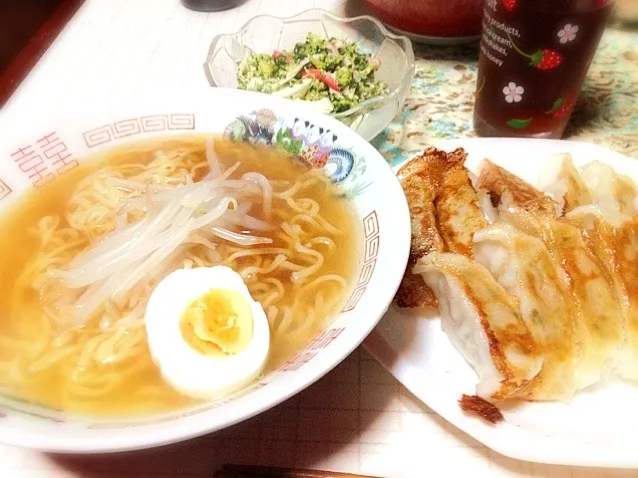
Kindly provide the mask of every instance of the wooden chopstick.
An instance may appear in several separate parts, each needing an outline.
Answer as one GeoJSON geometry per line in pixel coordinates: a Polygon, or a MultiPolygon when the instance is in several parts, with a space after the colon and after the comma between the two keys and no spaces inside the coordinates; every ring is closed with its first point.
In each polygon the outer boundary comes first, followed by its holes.
{"type": "Polygon", "coordinates": [[[370,476],[336,472],[316,470],[291,468],[284,468],[264,466],[238,465],[232,464],[226,464],[219,470],[214,473],[214,478],[381,478],[370,476]]]}

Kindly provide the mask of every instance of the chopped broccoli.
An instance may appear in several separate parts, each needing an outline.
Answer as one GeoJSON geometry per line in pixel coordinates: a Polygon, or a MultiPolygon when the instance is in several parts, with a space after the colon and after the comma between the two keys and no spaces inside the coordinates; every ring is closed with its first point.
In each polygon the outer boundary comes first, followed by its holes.
{"type": "Polygon", "coordinates": [[[269,56],[265,55],[261,55],[262,58],[259,59],[258,68],[259,73],[262,77],[267,78],[272,78],[275,74],[278,69],[273,58],[269,56]]]}
{"type": "Polygon", "coordinates": [[[341,67],[336,70],[335,75],[337,82],[340,86],[340,87],[344,87],[348,86],[352,83],[353,79],[353,73],[350,68],[346,67],[341,67]]]}
{"type": "Polygon", "coordinates": [[[272,55],[253,53],[244,58],[238,66],[238,88],[270,93],[281,92],[298,91],[294,98],[311,102],[317,102],[325,99],[331,102],[333,113],[345,111],[368,99],[389,93],[387,85],[375,79],[375,73],[380,67],[379,60],[359,51],[356,43],[332,37],[325,39],[314,33],[308,33],[304,42],[297,43],[291,51],[275,51],[272,55]],[[308,87],[308,79],[304,79],[305,86],[301,87],[302,78],[312,78],[308,87]]]}
{"type": "Polygon", "coordinates": [[[310,101],[314,101],[326,97],[328,88],[324,83],[316,79],[313,79],[310,87],[303,99],[310,101]]]}

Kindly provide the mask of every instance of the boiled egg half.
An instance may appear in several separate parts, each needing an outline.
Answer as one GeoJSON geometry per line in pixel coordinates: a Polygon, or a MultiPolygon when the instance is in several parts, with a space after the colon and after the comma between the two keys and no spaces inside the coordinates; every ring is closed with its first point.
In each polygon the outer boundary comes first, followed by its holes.
{"type": "Polygon", "coordinates": [[[267,318],[260,304],[253,300],[240,275],[228,267],[217,266],[176,270],[163,279],[154,290],[147,305],[145,320],[148,343],[152,357],[167,384],[183,395],[198,399],[210,399],[231,393],[253,381],[261,373],[268,357],[270,342],[270,332],[267,318]]]}

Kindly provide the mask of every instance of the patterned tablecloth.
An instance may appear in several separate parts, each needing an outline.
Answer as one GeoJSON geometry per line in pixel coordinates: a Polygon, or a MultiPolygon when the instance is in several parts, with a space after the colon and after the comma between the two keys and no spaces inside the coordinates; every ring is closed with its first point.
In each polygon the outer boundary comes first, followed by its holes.
{"type": "MultiPolygon", "coordinates": [[[[0,478],[129,478],[206,477],[222,463],[235,462],[321,468],[383,476],[446,477],[450,476],[495,477],[619,477],[638,476],[635,471],[588,470],[526,463],[504,458],[453,428],[413,397],[361,348],[318,383],[282,405],[240,425],[206,437],[157,450],[102,457],[54,456],[0,445],[0,478]]],[[[257,13],[292,14],[313,7],[327,8],[338,14],[355,14],[360,4],[354,0],[249,0],[237,9],[213,14],[193,13],[181,7],[178,0],[89,0],[0,113],[0,130],[6,134],[27,117],[30,121],[88,102],[107,101],[151,87],[190,88],[208,87],[200,66],[212,37],[222,31],[233,31],[257,13]]],[[[374,143],[390,161],[397,161],[439,139],[473,136],[471,124],[477,53],[476,46],[455,47],[417,47],[418,70],[404,111],[374,143]]],[[[569,129],[569,138],[596,142],[638,158],[638,34],[613,28],[607,31],[569,129]]]]}
{"type": "MultiPolygon", "coordinates": [[[[476,78],[478,50],[476,46],[455,47],[417,47],[417,69],[411,92],[401,116],[395,119],[392,125],[376,139],[375,144],[388,160],[396,162],[423,148],[433,140],[476,136],[472,127],[472,119],[476,78]]],[[[605,34],[566,132],[565,139],[593,142],[616,150],[632,157],[638,157],[638,33],[624,30],[618,25],[613,25],[605,34]]]]}

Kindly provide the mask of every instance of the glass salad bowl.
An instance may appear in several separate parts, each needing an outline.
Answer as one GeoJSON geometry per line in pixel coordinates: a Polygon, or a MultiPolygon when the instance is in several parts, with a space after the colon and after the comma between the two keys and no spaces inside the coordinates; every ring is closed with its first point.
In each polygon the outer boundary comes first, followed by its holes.
{"type": "Polygon", "coordinates": [[[275,51],[292,50],[295,44],[304,41],[309,31],[323,38],[334,37],[357,43],[360,51],[380,59],[380,66],[375,75],[375,79],[385,82],[388,87],[388,94],[368,99],[345,111],[331,115],[349,126],[364,138],[370,140],[382,131],[402,108],[414,74],[414,56],[410,39],[390,33],[380,22],[369,16],[360,16],[346,19],[337,17],[324,10],[312,9],[288,18],[281,18],[269,15],[259,15],[251,19],[238,32],[218,35],[212,41],[204,68],[210,84],[217,87],[238,88],[238,66],[244,57],[253,53],[264,53],[271,54],[275,51]]]}

